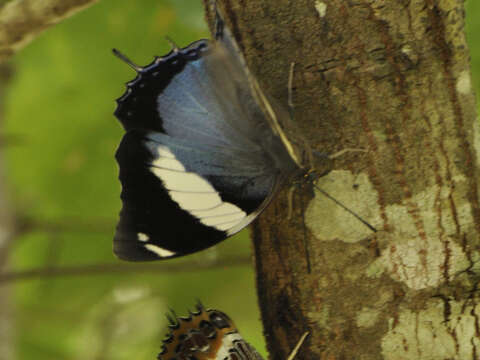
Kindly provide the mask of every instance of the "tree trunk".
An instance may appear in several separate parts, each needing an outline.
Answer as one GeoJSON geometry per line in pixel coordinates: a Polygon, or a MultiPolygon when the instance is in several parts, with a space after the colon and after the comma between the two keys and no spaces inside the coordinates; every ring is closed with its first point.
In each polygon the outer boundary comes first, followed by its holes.
{"type": "Polygon", "coordinates": [[[254,1],[223,0],[227,20],[251,68],[266,91],[286,105],[289,64],[295,62],[293,93],[295,120],[317,150],[331,154],[346,148],[366,149],[367,153],[347,153],[335,161],[333,171],[316,183],[379,230],[375,234],[350,214],[318,192],[312,197],[306,188],[294,192],[294,217],[287,218],[287,190],[280,193],[254,226],[253,232],[259,301],[269,350],[272,359],[285,359],[303,332],[309,329],[310,337],[300,351],[299,359],[477,359],[480,355],[480,310],[476,303],[478,298],[480,210],[477,185],[479,136],[464,27],[464,0],[373,1],[369,0],[297,1],[276,0],[254,1]]]}

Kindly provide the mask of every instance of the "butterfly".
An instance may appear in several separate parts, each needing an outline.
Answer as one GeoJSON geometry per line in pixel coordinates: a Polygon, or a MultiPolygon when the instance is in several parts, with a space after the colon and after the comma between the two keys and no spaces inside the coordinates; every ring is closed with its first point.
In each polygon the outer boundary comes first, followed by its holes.
{"type": "MultiPolygon", "coordinates": [[[[174,314],[167,317],[170,323],[169,327],[170,331],[162,343],[162,349],[157,358],[159,360],[237,360],[263,360],[259,353],[247,342],[243,338],[239,333],[233,321],[225,314],[219,310],[207,309],[199,302],[196,307],[196,311],[190,313],[188,317],[178,317],[174,314]]],[[[302,344],[308,335],[306,332],[301,338],[288,358],[290,360],[294,358],[302,344]]]]}
{"type": "Polygon", "coordinates": [[[265,94],[249,71],[235,41],[217,8],[215,40],[198,40],[183,48],[175,46],[166,56],[155,57],[152,63],[142,67],[135,64],[117,50],[113,52],[137,72],[136,78],[126,84],[127,90],[117,101],[116,116],[126,131],[116,153],[122,190],[121,199],[123,204],[114,239],[114,252],[121,260],[142,261],[178,257],[205,249],[240,231],[257,217],[280,189],[294,177],[304,176],[308,171],[303,165],[305,153],[288,140],[284,127],[289,120],[288,112],[265,94]]]}

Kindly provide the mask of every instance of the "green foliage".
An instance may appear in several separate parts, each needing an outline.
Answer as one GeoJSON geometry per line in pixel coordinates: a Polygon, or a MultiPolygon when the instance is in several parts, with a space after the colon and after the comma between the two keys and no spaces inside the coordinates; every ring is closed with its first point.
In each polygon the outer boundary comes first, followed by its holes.
{"type": "MultiPolygon", "coordinates": [[[[208,37],[200,1],[183,0],[172,1],[144,0],[140,3],[126,0],[103,0],[96,5],[47,31],[13,59],[15,75],[6,98],[6,132],[21,136],[22,144],[8,149],[8,170],[15,207],[19,213],[35,218],[40,223],[65,223],[66,231],[50,231],[40,228],[16,240],[10,262],[11,269],[19,270],[50,265],[67,266],[76,264],[117,263],[111,252],[111,241],[120,205],[117,169],[112,157],[123,131],[112,114],[115,107],[114,99],[124,93],[124,83],[134,77],[134,72],[110,53],[113,47],[118,48],[139,64],[151,62],[153,54],[162,55],[170,50],[163,36],[168,35],[182,46],[201,37],[208,37]]],[[[135,263],[131,273],[86,275],[82,277],[46,278],[13,283],[19,359],[96,359],[103,355],[102,359],[155,359],[166,324],[163,315],[170,306],[183,315],[199,297],[207,306],[219,308],[232,316],[245,337],[264,352],[252,270],[249,266],[180,273],[148,274],[135,272],[135,263]]],[[[480,46],[475,36],[480,32],[480,4],[475,0],[467,2],[468,29],[474,80],[477,90],[480,85],[480,46]]],[[[204,263],[221,256],[251,253],[249,243],[244,234],[203,253],[171,262],[194,261],[204,263]]]]}
{"type": "MultiPolygon", "coordinates": [[[[88,264],[121,263],[111,254],[112,238],[120,206],[120,186],[117,180],[117,168],[113,156],[123,131],[112,114],[115,108],[114,100],[125,91],[124,83],[136,76],[130,68],[113,56],[111,49],[117,47],[139,64],[147,64],[157,55],[165,54],[171,49],[164,35],[168,35],[182,46],[208,35],[201,2],[144,0],[141,7],[137,2],[122,0],[105,0],[48,30],[13,59],[15,73],[6,100],[6,132],[21,136],[21,144],[8,149],[8,170],[14,204],[19,213],[37,219],[37,223],[53,225],[60,221],[67,230],[53,232],[42,227],[15,241],[10,267],[17,270],[41,267],[46,265],[65,266],[88,264]]],[[[132,263],[132,273],[87,275],[80,277],[45,278],[12,284],[16,313],[19,359],[95,359],[103,355],[105,359],[154,359],[166,328],[164,313],[172,307],[181,316],[194,306],[197,298],[202,300],[206,306],[218,308],[232,315],[239,328],[254,345],[262,349],[263,345],[251,266],[236,267],[179,273],[138,273],[132,263]]],[[[204,263],[226,255],[245,255],[250,253],[250,244],[245,234],[199,255],[169,262],[193,262],[204,263]]]]}

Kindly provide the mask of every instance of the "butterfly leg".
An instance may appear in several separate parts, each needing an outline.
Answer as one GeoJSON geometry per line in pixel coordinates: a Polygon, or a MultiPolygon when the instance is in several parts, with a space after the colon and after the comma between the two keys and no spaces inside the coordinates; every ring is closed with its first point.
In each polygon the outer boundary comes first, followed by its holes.
{"type": "Polygon", "coordinates": [[[293,78],[294,72],[295,62],[291,62],[289,71],[288,88],[288,104],[289,112],[292,119],[293,117],[294,106],[293,101],[293,78]]]}
{"type": "Polygon", "coordinates": [[[287,218],[289,221],[292,217],[293,209],[293,197],[295,190],[295,186],[293,186],[289,188],[287,196],[287,207],[288,211],[287,214],[287,218]]]}
{"type": "MultiPolygon", "coordinates": [[[[303,243],[307,265],[307,273],[310,274],[311,272],[311,268],[310,253],[309,249],[308,232],[307,227],[305,221],[306,203],[302,202],[304,205],[302,212],[303,235],[302,240],[303,238],[303,243]]],[[[308,183],[304,183],[304,185],[309,186],[311,194],[311,198],[313,198],[313,188],[310,183],[306,182],[308,183]]]]}
{"type": "MultiPolygon", "coordinates": [[[[287,208],[288,210],[287,215],[287,219],[290,220],[293,214],[293,199],[295,191],[301,187],[306,184],[303,182],[294,182],[293,185],[289,189],[287,195],[287,208]]],[[[304,248],[307,265],[307,273],[311,273],[311,263],[309,253],[309,246],[307,238],[308,233],[305,222],[304,216],[306,208],[302,208],[303,220],[303,236],[302,240],[304,248]]]]}
{"type": "Polygon", "coordinates": [[[349,152],[364,152],[364,153],[368,152],[368,150],[357,148],[345,148],[333,154],[329,155],[328,154],[328,158],[332,160],[341,156],[349,152]]]}

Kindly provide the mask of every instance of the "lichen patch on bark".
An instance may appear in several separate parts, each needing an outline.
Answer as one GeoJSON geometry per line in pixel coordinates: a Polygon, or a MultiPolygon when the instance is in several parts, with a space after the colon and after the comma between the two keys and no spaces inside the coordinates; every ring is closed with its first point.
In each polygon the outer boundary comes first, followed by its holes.
{"type": "MultiPolygon", "coordinates": [[[[419,290],[440,285],[445,282],[453,280],[455,275],[471,266],[471,254],[467,255],[461,245],[458,235],[458,228],[466,229],[473,221],[469,202],[458,202],[454,211],[450,211],[450,198],[452,189],[449,185],[441,186],[435,184],[416,194],[401,204],[392,204],[385,206],[383,215],[388,219],[389,229],[382,229],[382,216],[377,200],[378,196],[366,174],[355,175],[349,171],[339,170],[331,173],[318,181],[317,186],[333,196],[379,230],[376,235],[356,218],[319,192],[311,202],[306,212],[305,223],[315,236],[322,241],[341,241],[345,243],[356,243],[374,235],[380,251],[378,257],[366,270],[365,276],[376,278],[385,273],[396,281],[400,281],[412,289],[419,290]],[[417,225],[420,218],[422,223],[421,232],[417,225]],[[417,210],[412,214],[412,203],[417,210]]],[[[452,179],[458,190],[464,186],[466,180],[461,174],[452,179]]]]}
{"type": "Polygon", "coordinates": [[[377,321],[379,314],[380,316],[380,311],[376,309],[368,307],[365,307],[359,311],[356,318],[356,323],[358,327],[370,327],[374,326],[377,321]]]}
{"type": "Polygon", "coordinates": [[[432,299],[426,304],[426,308],[418,312],[414,312],[408,309],[401,310],[396,318],[391,318],[389,322],[389,330],[382,340],[382,353],[385,360],[401,360],[420,359],[425,360],[450,359],[472,359],[472,354],[479,352],[475,349],[480,346],[480,341],[476,335],[476,324],[478,323],[479,305],[475,304],[466,305],[459,302],[449,302],[450,319],[445,319],[445,301],[441,299],[432,299]]]}
{"type": "MultiPolygon", "coordinates": [[[[359,220],[319,192],[316,192],[314,199],[310,202],[305,215],[305,222],[308,228],[320,239],[325,240],[340,240],[349,243],[354,243],[359,241],[372,234],[371,230],[362,224],[359,220]]],[[[373,226],[378,226],[382,223],[379,214],[379,207],[377,200],[376,193],[366,174],[360,174],[356,175],[346,170],[334,170],[326,177],[319,179],[316,186],[325,191],[349,208],[373,226]]]]}
{"type": "MultiPolygon", "coordinates": [[[[455,213],[446,210],[438,212],[438,204],[447,207],[450,190],[447,186],[441,189],[438,185],[434,185],[429,188],[417,194],[410,200],[418,207],[422,220],[424,233],[419,233],[415,225],[415,220],[408,211],[408,207],[404,205],[391,205],[385,208],[392,225],[392,232],[378,232],[377,240],[383,249],[380,256],[373,265],[375,269],[369,269],[367,273],[378,275],[379,269],[383,269],[394,279],[402,282],[412,289],[418,290],[439,285],[446,281],[451,281],[454,275],[470,267],[470,261],[458,241],[457,227],[466,228],[473,222],[469,203],[458,204],[455,213]]],[[[457,176],[455,183],[459,185],[466,180],[457,176]]]]}
{"type": "MultiPolygon", "coordinates": [[[[380,268],[395,280],[402,282],[412,289],[419,290],[429,287],[436,287],[447,281],[452,279],[455,274],[469,267],[469,262],[461,247],[454,242],[433,237],[427,237],[426,243],[419,237],[408,238],[408,234],[405,234],[405,239],[391,243],[378,260],[372,265],[378,275],[380,268]]],[[[375,272],[373,269],[368,269],[367,274],[371,275],[375,272]]]]}
{"type": "Polygon", "coordinates": [[[477,164],[480,162],[480,119],[477,118],[473,125],[474,130],[473,133],[473,146],[475,151],[476,157],[475,156],[477,164]]]}
{"type": "Polygon", "coordinates": [[[319,16],[323,18],[326,14],[327,7],[326,3],[322,2],[323,1],[316,0],[315,3],[315,8],[317,11],[319,15],[319,16]]]}
{"type": "Polygon", "coordinates": [[[470,72],[467,70],[463,70],[460,74],[457,80],[456,85],[456,90],[461,94],[470,94],[470,93],[472,89],[471,85],[470,72]]]}

